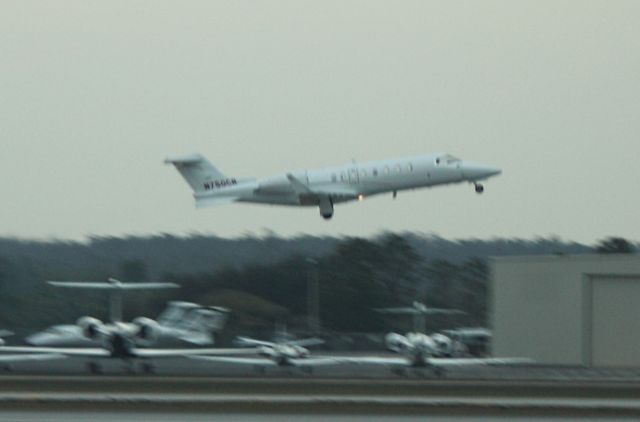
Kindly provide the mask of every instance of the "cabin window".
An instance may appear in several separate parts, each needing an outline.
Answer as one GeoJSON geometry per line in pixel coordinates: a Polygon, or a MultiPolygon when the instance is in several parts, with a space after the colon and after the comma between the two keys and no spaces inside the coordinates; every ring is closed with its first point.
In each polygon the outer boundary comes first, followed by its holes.
{"type": "Polygon", "coordinates": [[[374,168],[372,171],[373,176],[377,176],[378,175],[378,171],[377,168],[374,168]]]}
{"type": "Polygon", "coordinates": [[[395,169],[396,173],[399,173],[397,174],[401,173],[402,169],[400,164],[396,164],[395,169]]]}
{"type": "Polygon", "coordinates": [[[413,170],[413,165],[410,163],[408,163],[406,167],[408,172],[412,172],[413,170]]]}
{"type": "Polygon", "coordinates": [[[390,170],[388,166],[386,166],[385,165],[384,170],[385,175],[388,175],[390,172],[390,170]]]}
{"type": "Polygon", "coordinates": [[[337,175],[334,173],[333,172],[331,179],[334,184],[337,180],[337,175]]]}
{"type": "Polygon", "coordinates": [[[347,176],[345,172],[342,172],[341,175],[341,181],[343,181],[343,182],[347,180],[347,176]]]}

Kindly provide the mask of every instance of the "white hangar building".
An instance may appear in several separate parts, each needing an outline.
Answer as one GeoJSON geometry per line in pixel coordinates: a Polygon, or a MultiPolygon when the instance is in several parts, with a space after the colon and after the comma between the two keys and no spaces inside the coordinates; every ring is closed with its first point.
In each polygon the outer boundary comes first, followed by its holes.
{"type": "Polygon", "coordinates": [[[492,258],[491,300],[493,337],[492,350],[494,356],[503,357],[515,356],[529,357],[541,364],[581,365],[599,367],[640,367],[640,254],[600,254],[596,255],[567,255],[492,258]]]}

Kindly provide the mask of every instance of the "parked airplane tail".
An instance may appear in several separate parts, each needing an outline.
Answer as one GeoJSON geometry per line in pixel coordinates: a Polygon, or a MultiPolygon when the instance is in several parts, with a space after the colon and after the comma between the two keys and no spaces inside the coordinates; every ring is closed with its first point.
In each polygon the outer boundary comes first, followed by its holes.
{"type": "Polygon", "coordinates": [[[209,333],[213,331],[217,332],[223,329],[230,311],[226,308],[222,307],[202,306],[195,303],[180,301],[169,301],[166,308],[156,320],[162,325],[187,329],[195,331],[209,333]]]}
{"type": "Polygon", "coordinates": [[[169,158],[165,159],[165,164],[173,164],[190,186],[194,192],[202,192],[207,191],[221,184],[225,185],[234,183],[234,179],[229,179],[214,166],[201,154],[192,154],[192,155],[169,158]]]}

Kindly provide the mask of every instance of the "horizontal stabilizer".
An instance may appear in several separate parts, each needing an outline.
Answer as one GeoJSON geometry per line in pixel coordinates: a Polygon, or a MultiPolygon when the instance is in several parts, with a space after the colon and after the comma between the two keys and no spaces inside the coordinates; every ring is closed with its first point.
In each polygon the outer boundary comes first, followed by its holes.
{"type": "Polygon", "coordinates": [[[239,198],[235,196],[227,196],[223,197],[206,197],[196,198],[196,202],[195,204],[196,208],[200,208],[218,205],[228,204],[237,201],[239,198]]]}

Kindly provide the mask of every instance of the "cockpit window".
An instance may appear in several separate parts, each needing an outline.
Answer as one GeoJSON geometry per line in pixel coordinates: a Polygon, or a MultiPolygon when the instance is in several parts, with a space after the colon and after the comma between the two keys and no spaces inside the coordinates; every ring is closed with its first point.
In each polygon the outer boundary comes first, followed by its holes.
{"type": "Polygon", "coordinates": [[[460,162],[461,160],[451,155],[447,154],[436,158],[436,164],[440,164],[444,163],[445,164],[452,164],[460,162]]]}

